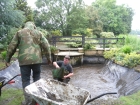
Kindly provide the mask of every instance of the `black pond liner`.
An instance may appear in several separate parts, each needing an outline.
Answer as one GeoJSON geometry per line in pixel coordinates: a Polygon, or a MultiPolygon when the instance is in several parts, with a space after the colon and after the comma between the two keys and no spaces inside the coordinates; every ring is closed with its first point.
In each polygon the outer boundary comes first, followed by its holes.
{"type": "Polygon", "coordinates": [[[109,61],[104,65],[106,65],[102,70],[102,74],[106,76],[108,78],[116,82],[116,87],[118,91],[118,94],[121,96],[125,96],[130,95],[139,91],[140,89],[140,72],[137,72],[136,70],[125,67],[123,67],[114,63],[110,61],[109,61]]]}

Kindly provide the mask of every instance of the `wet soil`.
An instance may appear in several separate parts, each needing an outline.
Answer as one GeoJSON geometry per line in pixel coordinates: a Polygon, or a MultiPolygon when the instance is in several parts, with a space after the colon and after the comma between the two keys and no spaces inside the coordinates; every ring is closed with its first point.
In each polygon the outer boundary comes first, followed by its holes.
{"type": "MultiPolygon", "coordinates": [[[[90,92],[91,96],[91,99],[104,93],[113,92],[117,92],[115,83],[111,81],[107,81],[110,79],[105,79],[103,74],[101,72],[104,66],[103,64],[87,64],[83,65],[79,67],[75,67],[73,68],[74,76],[71,77],[71,80],[69,84],[71,84],[77,87],[79,87],[85,89],[90,92]]],[[[113,95],[106,95],[97,99],[87,105],[107,105],[107,101],[108,103],[109,101],[110,105],[114,105],[112,100],[116,100],[118,97],[117,93],[116,95],[112,94],[113,95]],[[110,102],[109,100],[111,100],[111,104],[110,102]]],[[[42,68],[41,77],[45,79],[50,78],[52,78],[52,70],[55,69],[54,67],[50,66],[43,65],[42,68]]]]}

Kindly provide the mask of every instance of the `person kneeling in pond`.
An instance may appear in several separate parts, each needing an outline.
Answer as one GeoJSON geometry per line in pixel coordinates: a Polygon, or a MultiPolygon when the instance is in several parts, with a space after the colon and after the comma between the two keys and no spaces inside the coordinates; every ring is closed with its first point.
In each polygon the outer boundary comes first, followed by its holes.
{"type": "Polygon", "coordinates": [[[62,72],[64,73],[62,78],[53,78],[55,79],[62,82],[67,83],[70,81],[70,78],[73,74],[73,69],[71,64],[70,63],[70,57],[71,56],[67,55],[65,56],[63,61],[59,61],[53,62],[53,65],[57,68],[55,69],[59,69],[63,70],[61,69],[65,70],[62,72]]]}

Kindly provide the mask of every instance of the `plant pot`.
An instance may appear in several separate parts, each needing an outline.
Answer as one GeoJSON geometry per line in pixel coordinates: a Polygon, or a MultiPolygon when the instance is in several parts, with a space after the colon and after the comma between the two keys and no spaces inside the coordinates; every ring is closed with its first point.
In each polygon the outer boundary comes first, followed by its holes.
{"type": "Polygon", "coordinates": [[[96,50],[85,50],[84,53],[86,55],[96,55],[96,50]]]}
{"type": "Polygon", "coordinates": [[[84,51],[83,48],[78,48],[78,52],[81,53],[85,52],[84,51]]]}
{"type": "Polygon", "coordinates": [[[98,50],[98,55],[103,55],[104,50],[98,50]]]}

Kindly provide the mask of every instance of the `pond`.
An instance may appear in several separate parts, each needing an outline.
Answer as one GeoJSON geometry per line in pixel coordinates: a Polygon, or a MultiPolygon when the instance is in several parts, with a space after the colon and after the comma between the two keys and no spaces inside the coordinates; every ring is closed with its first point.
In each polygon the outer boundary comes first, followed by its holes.
{"type": "MultiPolygon", "coordinates": [[[[116,83],[114,82],[105,80],[103,76],[102,72],[101,72],[104,66],[103,64],[85,64],[79,67],[74,67],[73,72],[74,70],[74,75],[71,79],[70,84],[75,85],[73,86],[79,87],[85,89],[90,92],[91,96],[91,99],[104,93],[113,92],[117,92],[116,85],[115,85],[116,83]]],[[[91,104],[94,105],[95,103],[102,103],[100,102],[106,103],[108,99],[114,100],[118,98],[118,95],[116,94],[112,94],[114,95],[106,95],[93,101],[94,102],[89,103],[89,105],[91,104]]],[[[55,67],[45,66],[46,65],[42,66],[42,75],[41,73],[42,78],[48,79],[46,78],[52,78],[51,71],[55,67]]],[[[99,105],[101,104],[97,104],[99,105]]]]}

